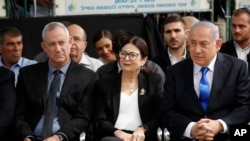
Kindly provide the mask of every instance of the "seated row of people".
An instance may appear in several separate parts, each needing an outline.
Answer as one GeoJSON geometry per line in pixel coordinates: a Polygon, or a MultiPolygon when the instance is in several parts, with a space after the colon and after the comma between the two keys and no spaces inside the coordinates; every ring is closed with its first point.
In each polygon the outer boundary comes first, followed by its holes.
{"type": "MultiPolygon", "coordinates": [[[[21,68],[16,89],[17,101],[14,120],[13,121],[11,131],[14,133],[17,140],[41,140],[45,139],[50,140],[62,138],[66,140],[77,140],[78,134],[88,127],[88,123],[91,118],[92,104],[94,83],[98,76],[92,71],[80,65],[71,59],[69,55],[76,36],[72,39],[69,30],[61,23],[57,22],[53,22],[46,25],[42,33],[43,42],[40,44],[48,57],[48,61],[43,62],[21,68]],[[54,79],[57,79],[58,87],[54,83],[54,79]],[[52,122],[47,123],[47,120],[51,118],[52,115],[52,122]],[[55,69],[59,71],[59,75],[54,73],[55,69]],[[50,97],[54,97],[52,101],[50,97]],[[75,129],[78,125],[80,126],[75,129]]],[[[128,40],[121,45],[130,44],[128,50],[135,50],[136,52],[119,51],[119,58],[123,58],[124,62],[122,66],[120,62],[119,64],[121,68],[126,68],[124,82],[122,91],[129,95],[138,93],[137,87],[139,87],[137,76],[142,68],[148,70],[142,66],[147,62],[148,51],[146,43],[144,40],[135,36],[133,40],[127,39],[128,40]],[[133,59],[136,62],[131,63],[129,59],[133,59]],[[141,49],[145,55],[142,56],[141,49]],[[130,83],[130,78],[133,83],[130,83]]],[[[145,82],[147,74],[145,70],[145,74],[140,74],[141,78],[140,82],[142,85],[140,90],[142,96],[145,93],[151,92],[147,101],[152,101],[151,104],[161,104],[153,100],[159,96],[154,96],[153,95],[154,90],[152,87],[149,91],[147,87],[151,86],[152,81],[145,82]]],[[[163,89],[163,80],[160,86],[157,82],[161,81],[161,76],[155,77],[155,73],[150,79],[155,79],[154,86],[160,87],[160,91],[158,95],[162,95],[163,89]]],[[[148,110],[148,105],[143,103],[143,107],[145,114],[154,116],[154,114],[148,114],[155,111],[152,107],[152,111],[148,110]]],[[[136,115],[137,121],[141,126],[142,123],[140,115],[136,115]]],[[[117,71],[116,79],[120,80],[121,75],[117,71]]],[[[137,96],[135,96],[133,101],[136,101],[135,105],[138,105],[137,96]]],[[[143,123],[151,119],[150,117],[143,119],[143,123]]],[[[139,106],[136,113],[139,114],[139,106]]],[[[118,86],[117,90],[122,89],[118,86]]],[[[144,129],[142,126],[138,129],[144,129]]],[[[95,97],[99,97],[96,93],[95,97]]],[[[132,38],[133,36],[128,37],[132,38]]]]}
{"type": "MultiPolygon", "coordinates": [[[[45,26],[42,34],[43,38],[41,45],[48,57],[47,61],[21,68],[17,83],[16,92],[17,99],[14,119],[11,126],[11,131],[15,136],[16,140],[78,140],[80,133],[87,130],[92,123],[95,140],[109,141],[131,141],[156,140],[156,128],[163,125],[168,128],[171,133],[171,140],[228,140],[230,126],[247,124],[250,120],[250,79],[245,61],[219,53],[222,41],[219,37],[219,28],[211,22],[198,22],[191,27],[187,36],[188,46],[185,52],[189,52],[191,58],[187,58],[167,68],[164,72],[156,73],[158,69],[154,69],[155,63],[148,65],[148,48],[146,42],[141,38],[125,31],[123,35],[113,35],[122,40],[112,40],[114,45],[113,50],[116,57],[116,61],[103,65],[96,73],[74,62],[70,57],[70,50],[74,42],[67,27],[58,22],[51,22],[45,26]],[[164,76],[166,73],[166,81],[164,76]]],[[[174,35],[179,31],[174,28],[185,27],[184,23],[177,27],[172,23],[176,22],[174,16],[168,18],[167,30],[163,33],[167,36],[171,35],[168,39],[169,44],[176,48],[179,41],[174,35]]],[[[169,54],[174,53],[168,50],[169,54]]],[[[3,87],[5,92],[7,87],[3,87]]]]}

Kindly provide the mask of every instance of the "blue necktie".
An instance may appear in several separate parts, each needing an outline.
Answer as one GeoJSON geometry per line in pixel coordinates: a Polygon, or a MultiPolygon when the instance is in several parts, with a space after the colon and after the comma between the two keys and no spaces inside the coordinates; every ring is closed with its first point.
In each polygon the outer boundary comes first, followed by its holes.
{"type": "Polygon", "coordinates": [[[210,94],[209,89],[209,84],[207,79],[206,74],[207,73],[209,69],[207,67],[203,67],[201,70],[202,75],[200,81],[200,87],[199,85],[200,89],[200,94],[199,99],[204,110],[205,111],[206,111],[209,97],[209,92],[210,94]]]}

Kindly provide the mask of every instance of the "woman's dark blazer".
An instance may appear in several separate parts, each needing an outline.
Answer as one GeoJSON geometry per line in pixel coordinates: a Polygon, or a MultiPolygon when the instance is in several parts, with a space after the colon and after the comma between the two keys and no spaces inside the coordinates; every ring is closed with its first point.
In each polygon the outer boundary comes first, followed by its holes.
{"type": "MultiPolygon", "coordinates": [[[[114,126],[118,116],[119,110],[120,99],[121,87],[121,74],[116,76],[97,80],[95,87],[95,97],[96,101],[95,105],[96,117],[96,136],[101,137],[110,136],[114,136],[114,131],[117,130],[114,126]]],[[[161,79],[160,75],[155,73],[140,72],[138,77],[139,79],[138,90],[139,110],[143,125],[147,126],[148,130],[145,135],[146,135],[146,140],[152,141],[157,140],[156,131],[159,126],[159,118],[158,120],[159,115],[161,102],[163,94],[163,87],[159,83],[161,79]]]]}

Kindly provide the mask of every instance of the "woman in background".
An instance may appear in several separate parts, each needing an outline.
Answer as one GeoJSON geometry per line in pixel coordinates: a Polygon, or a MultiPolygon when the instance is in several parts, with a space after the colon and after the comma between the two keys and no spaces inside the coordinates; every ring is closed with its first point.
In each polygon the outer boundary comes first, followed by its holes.
{"type": "Polygon", "coordinates": [[[94,34],[93,39],[93,43],[95,47],[95,48],[100,60],[105,64],[112,61],[116,60],[116,57],[112,49],[112,34],[109,30],[103,29],[102,29],[98,31],[94,34]]]}

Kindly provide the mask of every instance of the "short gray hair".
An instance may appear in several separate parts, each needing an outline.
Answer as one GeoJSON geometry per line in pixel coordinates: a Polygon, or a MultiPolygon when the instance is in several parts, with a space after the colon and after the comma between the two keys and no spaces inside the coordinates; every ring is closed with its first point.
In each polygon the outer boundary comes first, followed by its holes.
{"type": "Polygon", "coordinates": [[[197,27],[204,27],[212,29],[211,30],[211,32],[213,36],[214,41],[218,40],[220,38],[219,34],[219,30],[218,26],[210,22],[206,21],[201,21],[203,22],[199,22],[193,25],[190,30],[190,33],[192,33],[193,29],[197,27]]]}
{"type": "Polygon", "coordinates": [[[66,26],[60,22],[51,22],[46,25],[45,26],[42,32],[42,36],[43,42],[45,40],[45,36],[46,32],[50,31],[56,28],[56,27],[60,27],[64,29],[67,36],[70,37],[69,32],[66,26]]]}

